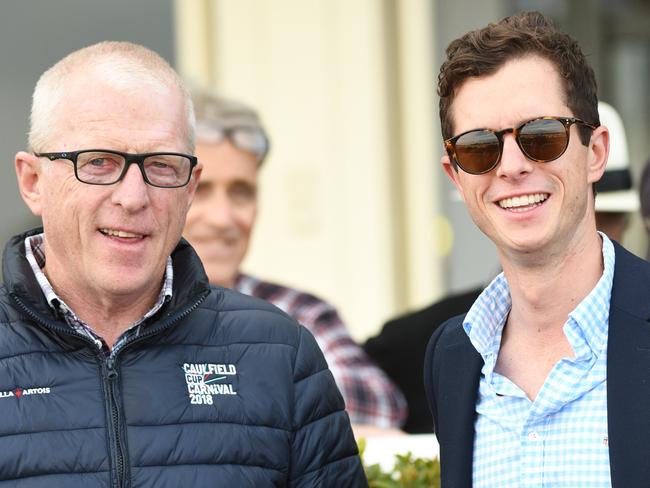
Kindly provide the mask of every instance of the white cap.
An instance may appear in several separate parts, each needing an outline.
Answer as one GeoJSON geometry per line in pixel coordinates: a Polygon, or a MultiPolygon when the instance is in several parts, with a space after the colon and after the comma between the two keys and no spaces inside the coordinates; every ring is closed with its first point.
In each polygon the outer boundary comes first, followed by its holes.
{"type": "Polygon", "coordinates": [[[626,136],[621,118],[615,109],[607,103],[599,102],[598,107],[600,123],[609,129],[610,137],[610,148],[608,162],[603,176],[596,184],[597,193],[595,201],[595,211],[600,212],[634,212],[639,210],[640,206],[638,194],[632,187],[631,176],[629,168],[629,155],[626,136]]]}

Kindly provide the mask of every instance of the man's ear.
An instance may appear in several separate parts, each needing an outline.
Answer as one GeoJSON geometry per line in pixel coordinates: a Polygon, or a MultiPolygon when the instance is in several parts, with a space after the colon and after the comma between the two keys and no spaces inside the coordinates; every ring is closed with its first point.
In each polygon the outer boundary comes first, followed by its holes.
{"type": "Polygon", "coordinates": [[[441,163],[445,172],[447,176],[456,188],[463,201],[465,200],[462,188],[459,181],[459,173],[456,167],[452,163],[447,153],[445,153],[441,159],[441,163]]]}
{"type": "Polygon", "coordinates": [[[43,176],[41,172],[41,163],[37,157],[27,152],[21,151],[16,154],[15,159],[15,165],[19,189],[21,195],[26,204],[35,216],[42,216],[42,184],[43,176]]]}
{"type": "Polygon", "coordinates": [[[610,137],[609,130],[604,126],[600,126],[593,131],[588,147],[588,165],[587,169],[588,173],[588,182],[593,183],[600,180],[605,170],[608,158],[610,146],[610,137]]]}

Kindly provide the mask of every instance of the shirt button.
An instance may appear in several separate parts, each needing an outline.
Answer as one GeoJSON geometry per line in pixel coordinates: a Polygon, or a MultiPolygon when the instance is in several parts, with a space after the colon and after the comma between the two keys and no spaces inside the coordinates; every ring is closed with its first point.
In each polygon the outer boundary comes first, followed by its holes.
{"type": "Polygon", "coordinates": [[[528,433],[528,437],[527,435],[529,441],[536,441],[539,439],[539,435],[537,432],[533,431],[532,431],[528,433]]]}

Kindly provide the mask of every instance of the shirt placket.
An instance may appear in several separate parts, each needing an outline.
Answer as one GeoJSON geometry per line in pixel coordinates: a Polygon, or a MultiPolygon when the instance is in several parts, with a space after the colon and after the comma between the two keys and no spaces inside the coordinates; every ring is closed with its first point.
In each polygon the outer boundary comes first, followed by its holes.
{"type": "Polygon", "coordinates": [[[531,415],[523,425],[520,436],[521,468],[519,486],[523,488],[542,488],[544,481],[544,458],[547,434],[548,424],[547,420],[542,417],[531,415]]]}

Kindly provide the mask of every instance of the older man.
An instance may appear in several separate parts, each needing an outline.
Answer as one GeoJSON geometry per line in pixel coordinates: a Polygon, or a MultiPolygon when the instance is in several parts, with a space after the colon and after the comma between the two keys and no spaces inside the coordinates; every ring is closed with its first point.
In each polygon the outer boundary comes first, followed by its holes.
{"type": "Polygon", "coordinates": [[[449,44],[439,78],[441,124],[446,152],[442,160],[443,169],[460,193],[475,224],[495,243],[503,270],[481,294],[466,315],[446,321],[432,336],[425,361],[425,382],[440,446],[442,486],[464,487],[552,486],[557,487],[646,487],[650,476],[647,454],[650,450],[650,356],[648,352],[650,341],[650,265],[597,231],[593,187],[604,172],[609,150],[609,131],[598,119],[595,75],[575,40],[555,28],[543,14],[523,12],[467,34],[449,44]]]}
{"type": "Polygon", "coordinates": [[[351,338],[336,309],[331,305],[309,293],[258,278],[241,272],[240,268],[247,251],[257,212],[258,172],[268,150],[267,136],[256,113],[241,103],[203,93],[195,95],[195,106],[197,117],[197,142],[196,153],[204,166],[195,201],[188,214],[184,234],[202,259],[211,284],[229,287],[246,294],[269,301],[289,314],[313,333],[322,350],[345,400],[346,407],[357,434],[371,433],[372,427],[387,428],[401,427],[406,414],[406,405],[402,394],[351,338]]]}
{"type": "Polygon", "coordinates": [[[201,168],[193,154],[194,117],[191,100],[175,72],[155,52],[129,43],[105,42],[74,52],[43,73],[34,91],[28,152],[18,152],[15,162],[21,195],[33,213],[42,217],[44,227],[11,239],[4,253],[4,285],[0,294],[0,478],[24,486],[98,487],[227,486],[362,486],[366,485],[342,399],[311,334],[277,309],[242,295],[210,287],[200,262],[190,246],[180,238],[187,211],[194,197],[201,168]]]}

